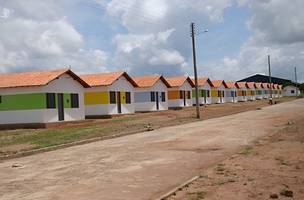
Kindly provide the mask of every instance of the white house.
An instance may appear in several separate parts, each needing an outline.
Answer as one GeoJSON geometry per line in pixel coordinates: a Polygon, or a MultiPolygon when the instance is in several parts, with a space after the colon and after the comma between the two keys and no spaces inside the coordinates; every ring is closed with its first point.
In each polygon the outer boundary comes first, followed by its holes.
{"type": "Polygon", "coordinates": [[[262,95],[264,100],[265,99],[269,98],[270,93],[269,90],[270,92],[270,87],[269,83],[262,83],[262,88],[263,88],[262,92],[263,90],[262,95]]]}
{"type": "Polygon", "coordinates": [[[127,114],[135,112],[134,95],[134,87],[137,87],[137,85],[133,79],[125,72],[118,71],[120,72],[101,73],[84,75],[80,76],[84,80],[90,85],[90,88],[85,89],[84,99],[85,107],[85,114],[87,118],[97,118],[101,116],[109,116],[119,114],[127,114]]]}
{"type": "Polygon", "coordinates": [[[246,82],[237,82],[236,84],[238,89],[237,94],[237,100],[240,102],[244,102],[248,100],[247,94],[248,90],[248,86],[246,82]]]}
{"type": "Polygon", "coordinates": [[[168,88],[168,107],[170,108],[174,108],[192,106],[192,95],[191,93],[194,86],[194,84],[190,78],[186,76],[180,76],[178,77],[174,77],[166,78],[166,79],[170,86],[170,88],[168,88]]]}
{"type": "Polygon", "coordinates": [[[256,87],[254,82],[247,82],[248,89],[247,92],[247,100],[252,101],[256,100],[255,96],[256,94],[256,87]]]}
{"type": "Polygon", "coordinates": [[[263,99],[263,87],[261,82],[257,82],[259,83],[255,83],[256,89],[256,96],[255,96],[257,100],[259,100],[263,99]]]}
{"type": "Polygon", "coordinates": [[[286,85],[283,89],[283,96],[298,96],[300,95],[300,91],[298,87],[291,85],[287,86],[286,85]]]}
{"type": "Polygon", "coordinates": [[[44,127],[46,123],[65,121],[83,120],[85,117],[85,112],[83,98],[84,87],[88,89],[89,85],[69,69],[63,69],[59,70],[25,72],[21,73],[16,73],[0,74],[0,125],[10,125],[11,128],[24,127],[44,127]]]}
{"type": "Polygon", "coordinates": [[[238,102],[237,94],[238,86],[236,83],[237,82],[229,81],[231,82],[226,82],[227,87],[226,91],[225,100],[226,102],[230,102],[234,103],[238,102]]]}
{"type": "MultiPolygon", "coordinates": [[[[199,93],[198,98],[199,96],[199,105],[210,104],[212,103],[211,92],[211,88],[213,87],[212,83],[209,78],[198,78],[198,85],[199,93]]],[[[196,93],[194,88],[192,92],[193,103],[195,106],[196,102],[196,93]]],[[[195,82],[192,78],[192,82],[195,83],[195,82]]]]}
{"type": "Polygon", "coordinates": [[[220,104],[225,103],[225,92],[228,87],[226,84],[224,80],[213,80],[211,81],[213,86],[211,91],[212,101],[213,104],[220,104]]]}
{"type": "Polygon", "coordinates": [[[147,111],[151,111],[168,110],[168,93],[167,91],[170,86],[163,76],[157,75],[152,75],[150,76],[133,77],[133,79],[136,83],[138,86],[135,90],[134,95],[135,111],[142,112],[147,111]]]}

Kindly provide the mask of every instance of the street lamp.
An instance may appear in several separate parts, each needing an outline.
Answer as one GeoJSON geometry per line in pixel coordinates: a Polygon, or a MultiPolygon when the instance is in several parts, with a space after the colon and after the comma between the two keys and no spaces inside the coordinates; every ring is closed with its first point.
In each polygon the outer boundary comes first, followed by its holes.
{"type": "Polygon", "coordinates": [[[198,119],[200,119],[201,118],[200,113],[199,105],[199,101],[198,92],[199,94],[198,85],[197,68],[196,63],[196,57],[195,40],[195,35],[202,34],[208,32],[208,29],[205,30],[205,31],[198,33],[195,32],[195,24],[193,23],[191,23],[191,31],[192,43],[193,59],[194,72],[195,86],[195,90],[196,96],[195,94],[196,104],[196,114],[198,119]]]}

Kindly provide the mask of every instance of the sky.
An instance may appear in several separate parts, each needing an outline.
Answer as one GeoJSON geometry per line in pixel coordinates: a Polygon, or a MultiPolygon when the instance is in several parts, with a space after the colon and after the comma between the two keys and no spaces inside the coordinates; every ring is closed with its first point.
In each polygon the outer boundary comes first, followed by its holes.
{"type": "Polygon", "coordinates": [[[304,0],[151,0],[12,0],[0,0],[0,72],[4,73],[37,70],[45,70],[70,67],[75,72],[81,74],[122,70],[127,72],[134,76],[153,74],[161,74],[166,76],[185,75],[193,76],[193,68],[190,29],[190,22],[196,23],[196,41],[198,74],[213,79],[238,80],[257,73],[268,74],[267,54],[271,56],[272,75],[294,80],[294,67],[297,67],[299,81],[304,83],[304,21],[304,0]],[[208,33],[202,33],[207,29],[208,33]]]}

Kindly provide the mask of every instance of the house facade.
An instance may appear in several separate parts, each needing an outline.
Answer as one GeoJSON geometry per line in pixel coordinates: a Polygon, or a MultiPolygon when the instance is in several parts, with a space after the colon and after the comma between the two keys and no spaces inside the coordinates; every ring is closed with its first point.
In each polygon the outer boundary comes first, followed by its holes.
{"type": "Polygon", "coordinates": [[[135,88],[134,95],[135,111],[137,112],[154,111],[164,110],[168,110],[168,89],[170,86],[163,76],[156,75],[153,75],[149,76],[133,77],[133,79],[136,83],[139,86],[135,88]]]}
{"type": "MultiPolygon", "coordinates": [[[[198,81],[198,86],[199,92],[198,96],[199,100],[199,105],[211,104],[212,103],[211,92],[211,88],[213,87],[212,83],[209,78],[199,78],[198,81]]],[[[192,91],[193,104],[195,105],[196,103],[196,93],[194,88],[192,91]]],[[[192,78],[192,81],[195,85],[195,82],[192,78]]]]}
{"type": "Polygon", "coordinates": [[[213,80],[211,81],[213,86],[211,91],[212,101],[213,104],[220,104],[225,103],[225,92],[228,87],[227,86],[224,80],[213,80]]]}
{"type": "Polygon", "coordinates": [[[256,94],[255,98],[258,100],[264,99],[263,98],[263,86],[261,82],[257,83],[255,83],[256,89],[256,94]]]}
{"type": "Polygon", "coordinates": [[[113,115],[122,114],[128,114],[136,112],[135,111],[134,96],[134,88],[138,86],[133,79],[125,72],[111,72],[109,73],[102,73],[83,75],[80,77],[84,80],[90,85],[90,88],[85,89],[84,99],[85,109],[85,114],[87,118],[97,118],[101,116],[113,115]]]}
{"type": "Polygon", "coordinates": [[[247,100],[252,101],[256,100],[256,87],[255,82],[247,82],[248,89],[247,92],[247,100]]]}
{"type": "Polygon", "coordinates": [[[263,99],[265,99],[269,98],[270,94],[270,87],[269,83],[262,83],[262,89],[263,87],[262,91],[262,95],[263,99]]]}
{"type": "Polygon", "coordinates": [[[192,106],[193,102],[192,101],[192,90],[194,86],[194,84],[190,78],[186,76],[181,76],[177,77],[172,77],[166,78],[166,79],[170,86],[170,88],[168,88],[168,107],[171,108],[175,108],[192,106]]]}
{"type": "Polygon", "coordinates": [[[240,102],[246,102],[248,99],[247,93],[248,89],[247,83],[245,82],[236,82],[237,88],[238,88],[237,91],[237,100],[240,102]]]}
{"type": "Polygon", "coordinates": [[[83,120],[85,117],[85,111],[83,97],[84,88],[88,88],[89,85],[69,69],[61,69],[63,70],[40,71],[5,74],[0,74],[0,124],[26,124],[35,126],[41,124],[64,121],[68,121],[83,120]]]}
{"type": "Polygon", "coordinates": [[[224,101],[234,103],[238,102],[238,95],[237,97],[238,85],[235,83],[237,82],[229,81],[231,82],[226,82],[227,87],[226,92],[225,98],[226,100],[224,101]]]}
{"type": "Polygon", "coordinates": [[[298,96],[300,95],[300,91],[298,87],[291,85],[287,86],[286,85],[283,89],[283,96],[298,96]]]}

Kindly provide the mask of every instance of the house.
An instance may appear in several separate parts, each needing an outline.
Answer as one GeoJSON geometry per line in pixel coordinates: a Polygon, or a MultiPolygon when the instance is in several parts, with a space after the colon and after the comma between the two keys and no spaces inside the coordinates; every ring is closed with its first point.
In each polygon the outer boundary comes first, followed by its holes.
{"type": "Polygon", "coordinates": [[[247,92],[247,100],[252,101],[256,100],[255,96],[256,94],[256,87],[254,82],[247,82],[248,89],[247,92]]]}
{"type": "Polygon", "coordinates": [[[246,82],[237,82],[236,84],[238,89],[237,90],[237,98],[238,102],[244,102],[248,100],[247,97],[248,86],[246,82]]]}
{"type": "Polygon", "coordinates": [[[280,97],[279,92],[280,89],[279,84],[274,84],[274,96],[275,98],[279,98],[280,97]]]}
{"type": "Polygon", "coordinates": [[[138,86],[134,80],[125,72],[120,71],[118,72],[100,73],[83,75],[80,77],[89,84],[91,88],[86,88],[84,96],[85,114],[87,118],[97,118],[103,116],[109,116],[119,114],[127,114],[135,112],[134,95],[134,88],[138,86]]]}
{"type": "Polygon", "coordinates": [[[263,91],[262,89],[263,92],[262,93],[263,99],[265,99],[269,98],[270,94],[270,84],[268,83],[262,83],[262,85],[263,91]]]}
{"type": "Polygon", "coordinates": [[[225,103],[225,91],[228,87],[225,82],[224,80],[213,80],[211,81],[213,86],[211,92],[212,99],[212,103],[217,104],[225,103]]]}
{"type": "Polygon", "coordinates": [[[291,85],[287,86],[286,85],[283,89],[283,96],[298,96],[300,95],[300,91],[298,87],[291,85]]]}
{"type": "MultiPolygon", "coordinates": [[[[211,89],[213,86],[213,85],[209,78],[198,78],[198,82],[199,96],[199,105],[211,104],[212,102],[211,93],[211,89]]],[[[195,106],[196,102],[196,93],[194,88],[192,92],[193,103],[195,106]]],[[[192,80],[194,84],[196,83],[194,82],[196,81],[192,80]]]]}
{"type": "Polygon", "coordinates": [[[136,83],[138,86],[135,90],[134,95],[135,111],[141,112],[148,111],[168,110],[168,89],[170,86],[169,84],[163,76],[157,75],[153,75],[149,76],[133,77],[133,79],[136,83]]]}
{"type": "Polygon", "coordinates": [[[183,107],[192,106],[192,95],[191,93],[194,86],[194,84],[190,78],[186,76],[177,76],[179,77],[174,77],[166,78],[166,79],[170,86],[170,88],[168,88],[168,107],[171,108],[178,108],[183,107]]]}
{"type": "Polygon", "coordinates": [[[263,99],[263,84],[260,82],[256,83],[255,82],[256,90],[256,96],[255,96],[257,100],[259,100],[263,99]]]}
{"type": "Polygon", "coordinates": [[[85,117],[85,110],[83,100],[83,96],[84,88],[88,88],[89,85],[69,69],[59,69],[61,70],[37,71],[17,73],[12,73],[0,74],[0,124],[14,128],[19,127],[45,127],[46,123],[65,121],[83,120],[85,117]]]}
{"type": "Polygon", "coordinates": [[[283,85],[279,85],[279,97],[281,98],[283,95],[283,90],[282,92],[283,88],[283,85]]]}
{"type": "Polygon", "coordinates": [[[239,89],[237,84],[235,83],[237,82],[229,81],[231,82],[226,82],[226,84],[228,88],[226,90],[225,100],[226,102],[230,102],[234,103],[238,102],[237,91],[239,89]]]}

